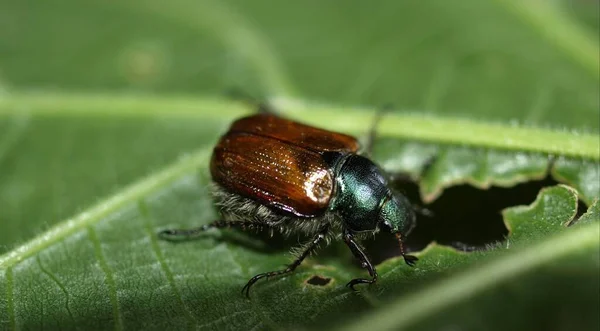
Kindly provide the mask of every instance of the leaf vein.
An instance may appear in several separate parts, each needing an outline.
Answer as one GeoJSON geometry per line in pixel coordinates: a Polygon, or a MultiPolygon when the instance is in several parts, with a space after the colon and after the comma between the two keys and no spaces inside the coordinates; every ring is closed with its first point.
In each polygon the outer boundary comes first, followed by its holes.
{"type": "Polygon", "coordinates": [[[88,237],[94,248],[94,252],[99,264],[100,268],[105,275],[105,281],[109,291],[109,296],[112,307],[115,324],[115,330],[122,330],[124,329],[120,311],[116,287],[116,283],[114,279],[114,274],[112,270],[108,264],[102,250],[101,244],[95,231],[91,225],[88,229],[88,237]]]}
{"type": "Polygon", "coordinates": [[[5,270],[6,283],[5,286],[6,286],[7,306],[7,313],[8,311],[10,330],[17,330],[16,323],[16,318],[14,300],[14,287],[13,270],[11,266],[5,270]]]}
{"type": "MultiPolygon", "coordinates": [[[[265,326],[270,328],[272,330],[278,330],[279,328],[275,322],[268,317],[266,313],[263,312],[257,304],[251,302],[249,304],[251,308],[259,318],[265,326]]],[[[229,253],[233,262],[238,265],[238,267],[243,275],[246,275],[248,278],[248,273],[243,263],[238,260],[236,254],[230,250],[228,250],[229,253]]]]}
{"type": "Polygon", "coordinates": [[[23,116],[21,115],[14,119],[13,124],[9,126],[8,130],[4,134],[0,142],[0,165],[2,162],[24,136],[29,126],[29,116],[23,116]]]}
{"type": "Polygon", "coordinates": [[[74,324],[76,322],[75,321],[74,317],[70,308],[70,295],[66,288],[62,283],[50,270],[46,269],[42,263],[40,258],[39,255],[36,257],[36,261],[41,271],[45,274],[54,282],[55,282],[62,292],[64,293],[65,297],[65,307],[69,316],[69,317],[74,324]]]}
{"type": "Polygon", "coordinates": [[[193,325],[197,323],[196,319],[184,301],[180,291],[175,282],[174,276],[167,263],[163,255],[158,242],[156,234],[152,227],[149,211],[144,199],[140,199],[138,203],[138,209],[144,221],[145,229],[150,240],[153,252],[160,265],[162,270],[165,275],[170,286],[176,297],[178,302],[182,309],[188,322],[190,329],[192,329],[193,325]]]}
{"type": "MultiPolygon", "coordinates": [[[[233,317],[253,311],[253,309],[247,309],[249,310],[236,311],[228,315],[222,316],[216,319],[206,323],[198,326],[199,329],[211,329],[210,326],[213,326],[219,323],[227,320],[233,317]]],[[[262,323],[260,322],[260,320],[258,324],[262,323]]]]}
{"type": "Polygon", "coordinates": [[[171,6],[165,7],[162,2],[149,0],[143,2],[144,6],[136,6],[135,10],[145,9],[153,15],[181,24],[195,30],[207,30],[215,34],[216,40],[242,57],[259,72],[265,88],[268,92],[278,95],[293,95],[295,88],[285,72],[283,63],[265,35],[239,12],[223,1],[203,1],[192,4],[188,3],[184,6],[171,6]],[[185,11],[177,10],[184,7],[185,11]]]}

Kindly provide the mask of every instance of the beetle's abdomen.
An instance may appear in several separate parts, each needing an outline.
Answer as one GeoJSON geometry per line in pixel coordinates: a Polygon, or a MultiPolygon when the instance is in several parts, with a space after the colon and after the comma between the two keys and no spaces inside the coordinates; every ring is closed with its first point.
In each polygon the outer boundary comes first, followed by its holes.
{"type": "Polygon", "coordinates": [[[268,137],[244,133],[230,132],[221,138],[214,150],[211,161],[211,173],[213,180],[230,192],[249,198],[270,207],[276,212],[288,213],[302,217],[313,217],[321,215],[327,210],[333,191],[333,179],[328,166],[324,161],[319,153],[292,144],[268,137]]]}

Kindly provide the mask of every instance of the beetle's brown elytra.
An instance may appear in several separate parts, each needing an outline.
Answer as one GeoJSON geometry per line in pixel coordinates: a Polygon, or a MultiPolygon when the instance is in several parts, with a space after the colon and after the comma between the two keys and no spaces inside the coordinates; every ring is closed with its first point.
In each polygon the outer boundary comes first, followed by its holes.
{"type": "Polygon", "coordinates": [[[222,139],[215,147],[210,167],[213,180],[227,190],[249,197],[266,206],[276,206],[297,216],[304,217],[312,217],[320,215],[326,211],[333,191],[333,178],[328,171],[329,165],[322,159],[320,154],[289,143],[263,136],[235,132],[227,135],[228,139],[222,139]]]}

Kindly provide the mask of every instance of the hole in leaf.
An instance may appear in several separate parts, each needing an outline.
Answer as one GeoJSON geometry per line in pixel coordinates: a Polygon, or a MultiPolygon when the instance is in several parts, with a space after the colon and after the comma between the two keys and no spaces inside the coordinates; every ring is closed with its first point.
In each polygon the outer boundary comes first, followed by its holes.
{"type": "MultiPolygon", "coordinates": [[[[505,208],[520,205],[527,205],[533,202],[542,188],[559,184],[554,180],[549,177],[542,180],[526,182],[509,188],[494,187],[484,190],[468,185],[459,185],[447,188],[437,200],[428,205],[423,205],[419,195],[418,186],[414,183],[404,183],[397,185],[411,201],[429,209],[434,213],[433,217],[417,215],[417,225],[406,241],[406,245],[409,251],[421,250],[431,242],[435,241],[441,244],[452,246],[460,250],[469,251],[481,249],[485,249],[486,245],[504,240],[509,233],[502,219],[501,211],[505,208]]],[[[391,257],[400,255],[397,243],[391,235],[380,233],[373,239],[364,240],[364,244],[375,264],[391,257]]],[[[578,212],[583,213],[587,208],[580,202],[578,212]]]]}
{"type": "Polygon", "coordinates": [[[313,276],[306,280],[305,283],[310,285],[317,286],[325,286],[331,282],[331,278],[326,277],[318,275],[313,275],[313,276]]]}

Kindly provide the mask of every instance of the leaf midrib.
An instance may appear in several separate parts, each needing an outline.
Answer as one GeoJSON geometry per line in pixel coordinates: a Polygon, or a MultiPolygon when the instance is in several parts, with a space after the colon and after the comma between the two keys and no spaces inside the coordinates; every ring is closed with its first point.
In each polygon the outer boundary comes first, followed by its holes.
{"type": "MultiPolygon", "coordinates": [[[[523,126],[506,123],[489,123],[463,119],[424,115],[415,113],[392,113],[387,115],[377,128],[378,136],[436,143],[525,152],[532,152],[581,158],[599,161],[600,157],[600,143],[597,133],[575,132],[523,126]]],[[[46,116],[68,116],[85,117],[89,116],[134,117],[150,116],[154,117],[210,119],[234,118],[253,111],[239,102],[211,97],[166,96],[122,94],[27,92],[8,93],[0,99],[0,116],[23,114],[46,116]]],[[[365,134],[372,120],[374,109],[360,109],[329,105],[320,105],[304,101],[278,98],[271,101],[279,109],[284,109],[286,116],[333,130],[357,134],[365,134]]]]}

